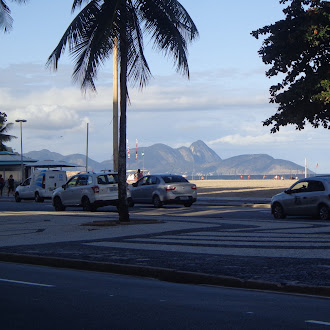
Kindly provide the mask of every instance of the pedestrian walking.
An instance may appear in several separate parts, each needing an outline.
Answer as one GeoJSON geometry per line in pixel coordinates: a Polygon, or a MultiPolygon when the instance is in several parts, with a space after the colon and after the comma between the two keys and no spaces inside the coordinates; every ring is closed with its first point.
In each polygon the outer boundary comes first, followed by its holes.
{"type": "Polygon", "coordinates": [[[5,182],[3,176],[2,178],[2,174],[0,174],[0,193],[2,198],[3,191],[4,185],[5,187],[5,182]]]}
{"type": "Polygon", "coordinates": [[[14,195],[15,187],[15,182],[13,176],[14,175],[10,175],[7,182],[8,186],[8,197],[11,191],[13,196],[14,195]]]}
{"type": "Polygon", "coordinates": [[[143,177],[143,174],[139,168],[137,171],[137,180],[138,180],[143,177]]]}

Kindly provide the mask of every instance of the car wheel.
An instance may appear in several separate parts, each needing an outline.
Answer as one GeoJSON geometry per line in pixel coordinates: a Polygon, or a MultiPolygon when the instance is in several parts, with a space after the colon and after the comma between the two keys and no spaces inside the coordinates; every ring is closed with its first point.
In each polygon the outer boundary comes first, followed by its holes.
{"type": "Polygon", "coordinates": [[[21,202],[21,198],[19,197],[19,193],[16,192],[15,195],[15,201],[17,202],[21,202]]]}
{"type": "Polygon", "coordinates": [[[275,219],[284,219],[286,217],[282,206],[280,205],[282,204],[276,203],[273,206],[273,215],[275,219]]]}
{"type": "Polygon", "coordinates": [[[55,197],[54,200],[53,204],[55,209],[55,211],[64,211],[65,209],[65,208],[61,201],[60,197],[55,197]]]}
{"type": "Polygon", "coordinates": [[[155,208],[159,208],[163,206],[163,204],[158,195],[155,195],[153,198],[153,204],[155,208]]]}
{"type": "Polygon", "coordinates": [[[329,208],[325,205],[321,205],[319,208],[319,218],[322,220],[329,220],[330,216],[329,208]]]}
{"type": "Polygon", "coordinates": [[[88,211],[93,212],[97,209],[96,208],[90,201],[89,198],[85,196],[84,198],[83,196],[82,203],[83,211],[88,211]]]}
{"type": "Polygon", "coordinates": [[[44,201],[44,199],[40,196],[38,192],[36,192],[35,195],[35,202],[40,202],[40,203],[44,201]]]}
{"type": "Polygon", "coordinates": [[[192,203],[190,202],[186,203],[183,205],[186,207],[191,207],[192,203]]]}

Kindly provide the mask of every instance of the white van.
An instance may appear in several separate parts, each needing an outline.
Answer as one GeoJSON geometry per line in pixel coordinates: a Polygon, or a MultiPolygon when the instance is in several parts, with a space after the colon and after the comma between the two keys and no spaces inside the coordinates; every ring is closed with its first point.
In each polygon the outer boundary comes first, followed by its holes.
{"type": "Polygon", "coordinates": [[[45,198],[51,199],[54,190],[59,187],[66,183],[67,179],[66,171],[56,170],[35,170],[32,175],[16,188],[15,194],[15,198],[16,202],[20,202],[23,199],[33,199],[37,202],[43,202],[45,198]]]}

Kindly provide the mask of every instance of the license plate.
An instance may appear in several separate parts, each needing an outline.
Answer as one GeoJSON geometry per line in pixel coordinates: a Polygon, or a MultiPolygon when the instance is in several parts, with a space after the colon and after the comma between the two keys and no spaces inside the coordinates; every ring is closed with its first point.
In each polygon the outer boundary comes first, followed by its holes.
{"type": "Polygon", "coordinates": [[[186,196],[182,196],[181,198],[180,196],[180,200],[188,200],[190,198],[186,196]]]}

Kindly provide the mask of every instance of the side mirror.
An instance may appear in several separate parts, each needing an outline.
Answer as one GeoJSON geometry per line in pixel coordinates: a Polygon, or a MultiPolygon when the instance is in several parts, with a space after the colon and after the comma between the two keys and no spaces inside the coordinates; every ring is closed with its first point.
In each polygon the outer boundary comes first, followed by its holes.
{"type": "Polygon", "coordinates": [[[137,187],[137,183],[135,182],[133,183],[132,184],[133,187],[137,187]]]}
{"type": "Polygon", "coordinates": [[[66,188],[66,184],[63,184],[62,187],[65,191],[66,188]]]}
{"type": "Polygon", "coordinates": [[[288,190],[283,191],[287,194],[291,194],[292,192],[292,191],[288,189],[288,190]]]}

